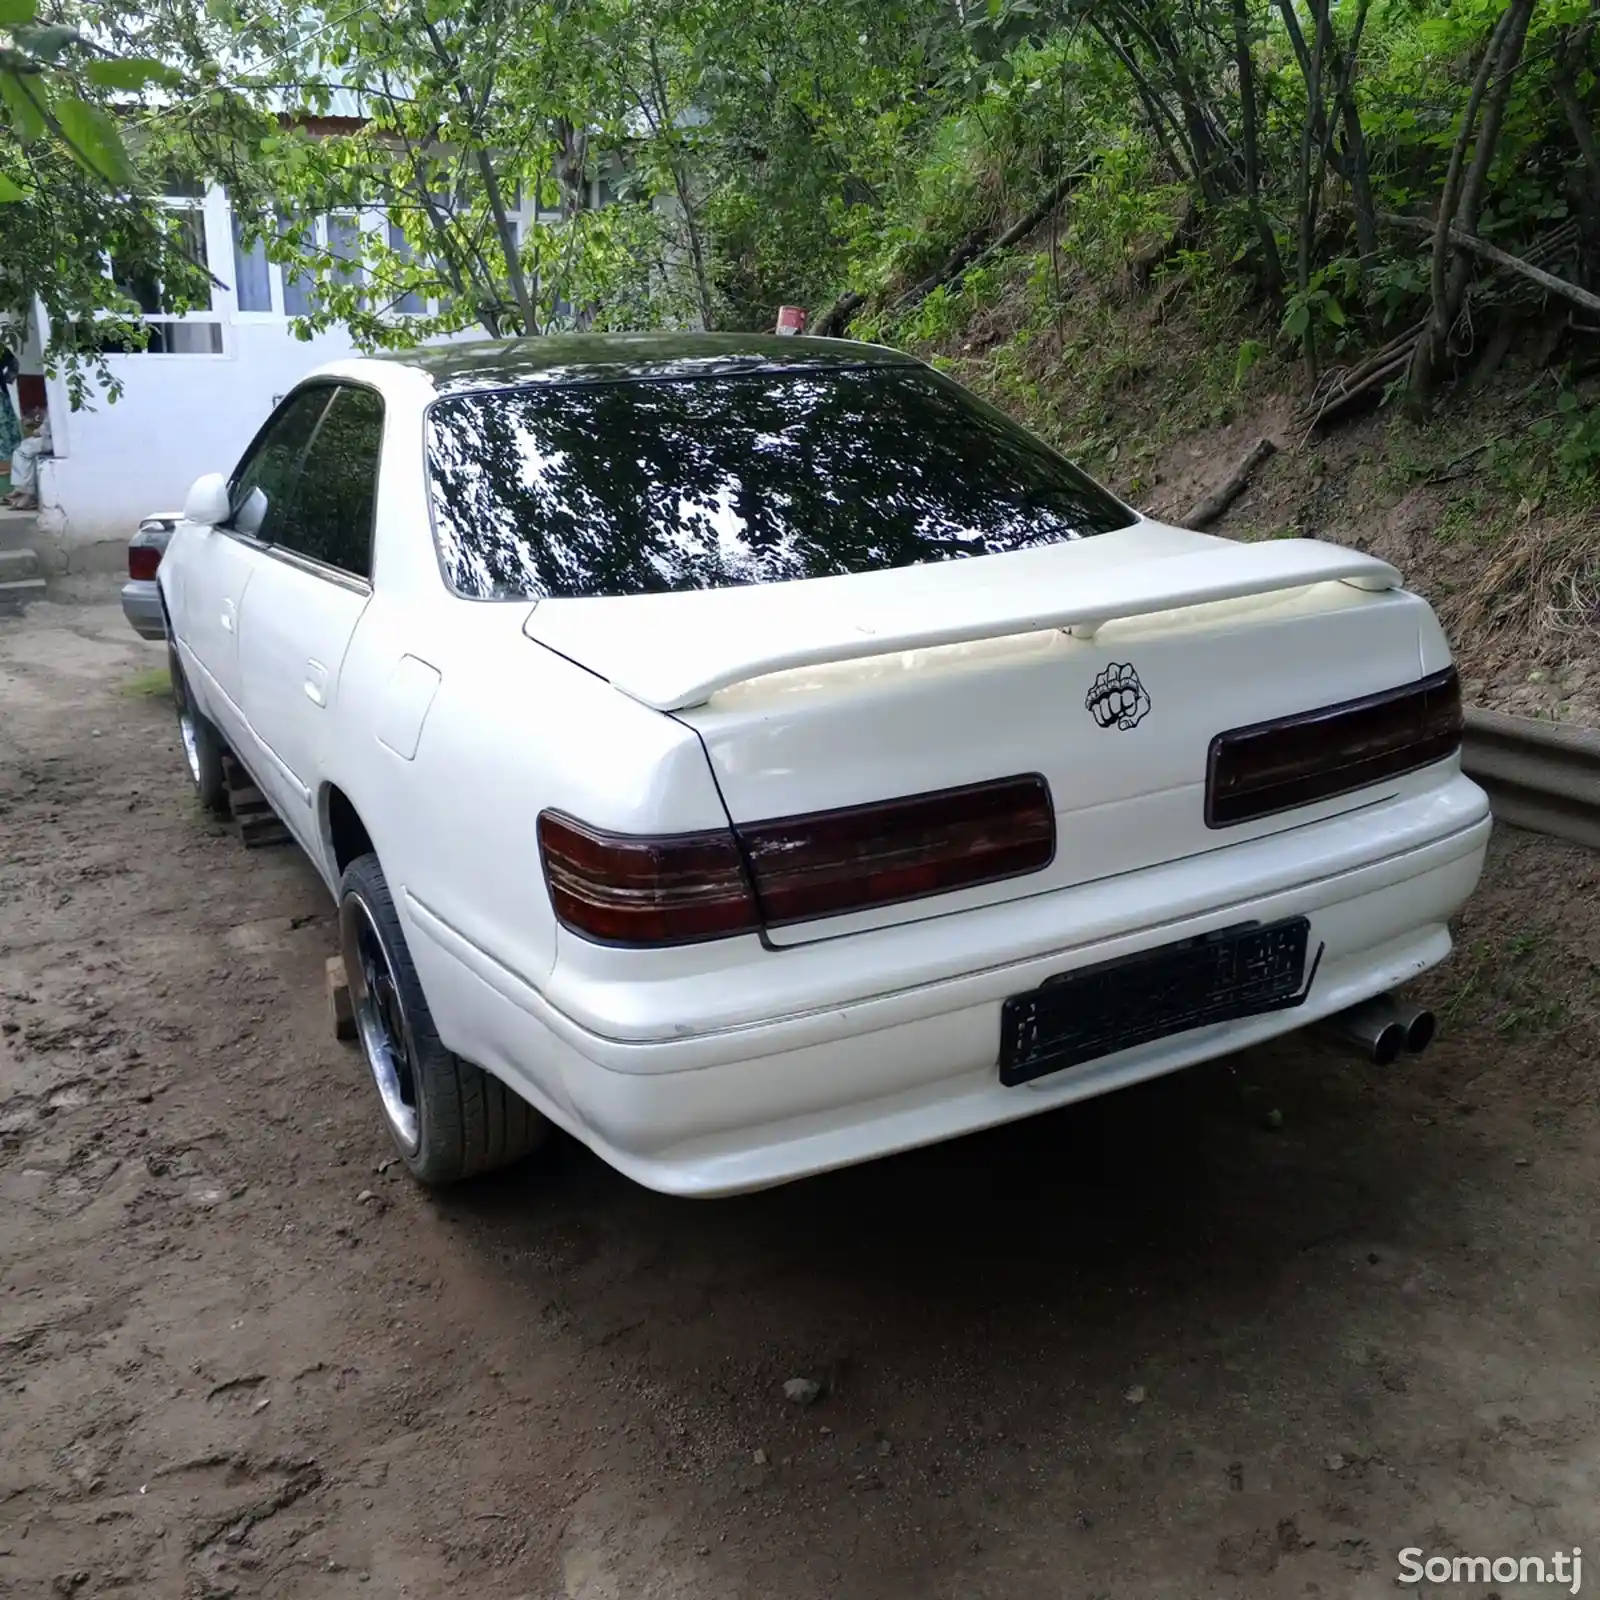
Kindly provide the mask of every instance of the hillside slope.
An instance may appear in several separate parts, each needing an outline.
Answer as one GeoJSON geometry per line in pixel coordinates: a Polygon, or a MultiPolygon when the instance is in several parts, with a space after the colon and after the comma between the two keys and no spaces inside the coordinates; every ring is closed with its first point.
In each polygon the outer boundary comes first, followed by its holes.
{"type": "MultiPolygon", "coordinates": [[[[1307,390],[1302,370],[1267,353],[1271,332],[1262,313],[1249,306],[1192,303],[1180,276],[1140,293],[1099,294],[1087,280],[1069,287],[1054,321],[1042,327],[1034,307],[1043,258],[1022,254],[999,281],[956,294],[934,314],[944,326],[911,346],[1041,432],[1137,506],[1179,522],[1265,438],[1278,448],[1212,530],[1241,540],[1304,535],[1350,545],[1390,559],[1439,610],[1456,651],[1469,701],[1519,714],[1600,727],[1600,445],[1582,426],[1594,380],[1548,369],[1534,334],[1480,360],[1425,424],[1414,424],[1383,404],[1344,423],[1313,429],[1296,415],[1307,390]]],[[[1329,357],[1334,365],[1361,359],[1356,350],[1329,357]]]]}

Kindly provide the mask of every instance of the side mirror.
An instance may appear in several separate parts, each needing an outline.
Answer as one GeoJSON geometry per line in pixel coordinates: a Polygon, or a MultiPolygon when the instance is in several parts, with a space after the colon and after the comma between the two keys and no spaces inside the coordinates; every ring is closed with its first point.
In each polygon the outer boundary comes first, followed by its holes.
{"type": "Polygon", "coordinates": [[[215,527],[227,521],[231,510],[227,482],[223,474],[212,472],[198,478],[191,488],[184,503],[183,516],[186,521],[204,527],[215,527]]]}

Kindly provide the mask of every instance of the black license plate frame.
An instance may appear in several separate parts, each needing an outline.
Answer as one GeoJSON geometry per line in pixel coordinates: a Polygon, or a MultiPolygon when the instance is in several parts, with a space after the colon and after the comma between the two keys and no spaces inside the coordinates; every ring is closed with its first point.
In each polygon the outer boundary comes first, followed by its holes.
{"type": "Polygon", "coordinates": [[[1249,922],[1054,976],[1035,989],[1008,998],[1002,1005],[999,1072],[1002,1085],[1013,1086],[1200,1027],[1300,1006],[1309,994],[1322,953],[1320,947],[1306,972],[1311,922],[1303,915],[1266,922],[1249,922]]]}

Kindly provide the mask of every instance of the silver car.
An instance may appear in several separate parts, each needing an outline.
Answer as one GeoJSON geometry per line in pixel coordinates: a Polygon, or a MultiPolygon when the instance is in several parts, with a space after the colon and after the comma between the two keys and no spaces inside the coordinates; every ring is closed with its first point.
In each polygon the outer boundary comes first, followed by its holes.
{"type": "Polygon", "coordinates": [[[122,608],[129,623],[140,636],[148,640],[161,641],[166,635],[157,578],[157,571],[180,515],[177,511],[146,515],[128,546],[128,579],[121,591],[122,608]]]}

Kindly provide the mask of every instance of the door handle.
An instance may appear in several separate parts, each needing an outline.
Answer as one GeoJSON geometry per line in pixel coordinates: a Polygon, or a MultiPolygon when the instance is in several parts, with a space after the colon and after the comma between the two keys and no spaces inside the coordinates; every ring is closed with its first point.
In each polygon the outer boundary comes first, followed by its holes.
{"type": "Polygon", "coordinates": [[[308,699],[319,707],[326,707],[327,669],[321,664],[315,661],[308,661],[306,668],[304,691],[308,699]]]}
{"type": "Polygon", "coordinates": [[[235,606],[233,600],[225,600],[222,602],[221,625],[223,632],[233,633],[235,628],[235,606]]]}

